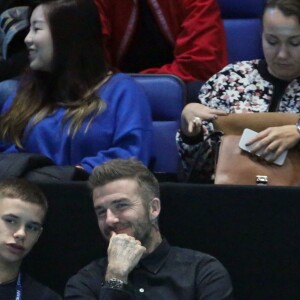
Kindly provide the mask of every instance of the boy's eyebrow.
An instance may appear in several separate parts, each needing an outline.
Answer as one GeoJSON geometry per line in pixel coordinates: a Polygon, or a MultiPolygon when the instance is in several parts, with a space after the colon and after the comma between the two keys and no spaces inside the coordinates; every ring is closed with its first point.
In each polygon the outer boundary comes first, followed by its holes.
{"type": "Polygon", "coordinates": [[[6,216],[12,217],[18,219],[19,217],[13,214],[9,213],[7,214],[1,215],[3,216],[1,217],[6,216]]]}
{"type": "Polygon", "coordinates": [[[43,226],[42,223],[34,221],[30,221],[29,223],[35,225],[42,227],[43,226]]]}
{"type": "MultiPolygon", "coordinates": [[[[9,214],[5,214],[0,217],[11,217],[16,219],[20,219],[20,217],[10,213],[9,214]]],[[[42,227],[43,225],[42,223],[35,221],[29,221],[28,223],[40,226],[42,227]]]]}

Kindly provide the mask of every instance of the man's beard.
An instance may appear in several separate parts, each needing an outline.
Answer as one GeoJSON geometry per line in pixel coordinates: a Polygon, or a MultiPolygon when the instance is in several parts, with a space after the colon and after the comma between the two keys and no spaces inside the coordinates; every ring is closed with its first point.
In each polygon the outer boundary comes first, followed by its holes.
{"type": "Polygon", "coordinates": [[[130,233],[124,232],[125,233],[129,235],[134,237],[135,239],[140,241],[143,246],[147,247],[151,242],[151,234],[153,226],[153,225],[150,220],[149,216],[146,216],[146,221],[143,222],[139,221],[134,223],[130,222],[120,222],[113,226],[108,227],[104,230],[103,235],[106,240],[109,241],[111,234],[112,230],[118,234],[118,232],[123,230],[124,228],[124,231],[131,231],[130,233]]]}

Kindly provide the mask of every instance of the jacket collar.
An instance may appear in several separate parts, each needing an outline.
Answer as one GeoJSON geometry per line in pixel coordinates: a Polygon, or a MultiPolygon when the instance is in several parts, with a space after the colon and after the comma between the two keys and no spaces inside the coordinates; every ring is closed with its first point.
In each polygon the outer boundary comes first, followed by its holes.
{"type": "Polygon", "coordinates": [[[162,268],[166,261],[171,247],[170,246],[166,239],[164,238],[160,244],[153,252],[146,256],[142,259],[137,267],[143,268],[152,273],[155,274],[162,268]]]}

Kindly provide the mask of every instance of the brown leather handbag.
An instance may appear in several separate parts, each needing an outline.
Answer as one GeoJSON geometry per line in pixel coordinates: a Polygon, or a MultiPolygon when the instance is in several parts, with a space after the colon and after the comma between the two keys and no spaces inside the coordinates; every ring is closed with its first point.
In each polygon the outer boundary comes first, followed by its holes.
{"type": "Polygon", "coordinates": [[[215,184],[255,185],[260,184],[288,186],[300,185],[300,150],[299,145],[289,150],[286,160],[282,166],[275,165],[248,153],[239,148],[239,141],[242,133],[245,128],[249,128],[258,132],[270,127],[296,124],[300,115],[293,113],[286,113],[272,112],[270,113],[258,113],[232,114],[227,116],[221,117],[214,121],[214,125],[215,131],[222,131],[223,135],[219,146],[217,162],[215,170],[215,184]]]}

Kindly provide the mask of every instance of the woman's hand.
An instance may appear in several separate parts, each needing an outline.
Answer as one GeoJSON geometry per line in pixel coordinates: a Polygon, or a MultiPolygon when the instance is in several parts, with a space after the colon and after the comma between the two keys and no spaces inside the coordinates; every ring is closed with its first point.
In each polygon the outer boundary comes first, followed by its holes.
{"type": "Polygon", "coordinates": [[[191,103],[187,105],[186,105],[183,110],[181,116],[181,129],[184,135],[191,137],[198,135],[202,130],[202,121],[209,121],[217,119],[218,116],[224,116],[228,114],[228,113],[222,110],[214,109],[208,107],[201,104],[195,103],[191,103]]]}
{"type": "Polygon", "coordinates": [[[246,144],[248,146],[252,145],[251,150],[252,153],[261,152],[260,157],[266,157],[271,154],[273,154],[268,161],[273,161],[277,159],[284,151],[290,149],[296,145],[300,140],[300,135],[295,125],[285,125],[283,126],[275,127],[271,127],[264,130],[258,133],[254,138],[249,140],[246,144]]]}

